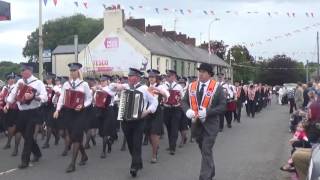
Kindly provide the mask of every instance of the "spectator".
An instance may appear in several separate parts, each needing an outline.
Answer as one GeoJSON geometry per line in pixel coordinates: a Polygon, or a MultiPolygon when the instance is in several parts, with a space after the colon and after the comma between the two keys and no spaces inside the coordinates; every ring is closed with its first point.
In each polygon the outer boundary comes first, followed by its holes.
{"type": "Polygon", "coordinates": [[[308,120],[309,124],[307,130],[307,134],[309,139],[311,143],[315,143],[319,142],[320,136],[320,98],[317,100],[312,101],[314,102],[309,102],[308,116],[308,120]]]}
{"type": "Polygon", "coordinates": [[[298,83],[298,85],[296,89],[294,97],[296,105],[296,106],[298,109],[302,109],[304,100],[303,95],[303,91],[304,91],[302,87],[302,84],[300,83],[298,83]]]}
{"type": "Polygon", "coordinates": [[[304,107],[306,107],[308,105],[309,101],[309,99],[308,92],[313,89],[313,87],[312,89],[313,83],[312,82],[308,82],[307,87],[304,91],[303,94],[304,99],[303,106],[304,107]]]}
{"type": "Polygon", "coordinates": [[[310,148],[300,148],[296,150],[292,156],[293,163],[295,166],[296,171],[299,177],[299,180],[306,180],[307,177],[310,160],[311,159],[312,149],[310,148]]]}
{"type": "Polygon", "coordinates": [[[291,115],[293,113],[293,109],[297,110],[297,108],[295,102],[295,97],[294,93],[295,95],[294,89],[289,89],[287,93],[288,100],[290,105],[290,111],[289,111],[291,115]]]}

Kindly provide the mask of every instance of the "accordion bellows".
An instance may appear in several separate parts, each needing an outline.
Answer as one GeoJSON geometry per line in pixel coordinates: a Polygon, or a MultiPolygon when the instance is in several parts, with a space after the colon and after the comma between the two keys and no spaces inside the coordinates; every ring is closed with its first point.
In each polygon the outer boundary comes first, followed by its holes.
{"type": "Polygon", "coordinates": [[[77,106],[82,105],[82,106],[84,105],[84,101],[85,95],[83,92],[70,89],[66,89],[68,90],[65,90],[64,101],[64,107],[68,108],[69,109],[76,109],[77,106]]]}
{"type": "Polygon", "coordinates": [[[129,121],[140,120],[144,106],[143,93],[139,91],[135,90],[125,90],[121,92],[120,99],[118,116],[117,120],[129,121]]]}

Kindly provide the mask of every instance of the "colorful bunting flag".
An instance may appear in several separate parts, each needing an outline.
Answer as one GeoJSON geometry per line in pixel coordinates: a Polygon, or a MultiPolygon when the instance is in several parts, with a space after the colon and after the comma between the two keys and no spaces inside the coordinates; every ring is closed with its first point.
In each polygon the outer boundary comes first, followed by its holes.
{"type": "Polygon", "coordinates": [[[44,4],[46,7],[47,3],[47,0],[44,0],[44,4]]]}
{"type": "Polygon", "coordinates": [[[164,8],[165,11],[169,11],[169,9],[168,8],[164,8]]]}
{"type": "Polygon", "coordinates": [[[184,14],[184,13],[183,9],[180,9],[180,12],[183,16],[184,14]]]}
{"type": "Polygon", "coordinates": [[[313,16],[314,18],[314,13],[313,12],[310,13],[312,18],[313,16]]]}
{"type": "Polygon", "coordinates": [[[212,10],[209,12],[213,15],[215,15],[214,11],[212,10]]]}
{"type": "Polygon", "coordinates": [[[78,8],[79,5],[77,1],[74,1],[75,6],[77,6],[78,8]]]}
{"type": "Polygon", "coordinates": [[[129,7],[131,8],[129,9],[134,10],[134,7],[132,6],[129,7]]]}
{"type": "Polygon", "coordinates": [[[271,16],[271,12],[269,12],[267,13],[270,18],[271,16]]]}
{"type": "Polygon", "coordinates": [[[193,12],[189,9],[188,8],[188,13],[191,14],[193,12]]]}
{"type": "Polygon", "coordinates": [[[207,11],[205,10],[202,12],[206,15],[208,15],[207,11]]]}
{"type": "Polygon", "coordinates": [[[55,7],[57,5],[57,1],[59,0],[53,0],[55,7]]]}
{"type": "Polygon", "coordinates": [[[159,9],[157,8],[155,8],[156,13],[159,14],[159,9]]]}
{"type": "Polygon", "coordinates": [[[307,12],[306,11],[306,16],[309,17],[309,13],[307,12]]]}
{"type": "Polygon", "coordinates": [[[84,7],[87,9],[88,7],[88,2],[83,2],[84,7]]]}

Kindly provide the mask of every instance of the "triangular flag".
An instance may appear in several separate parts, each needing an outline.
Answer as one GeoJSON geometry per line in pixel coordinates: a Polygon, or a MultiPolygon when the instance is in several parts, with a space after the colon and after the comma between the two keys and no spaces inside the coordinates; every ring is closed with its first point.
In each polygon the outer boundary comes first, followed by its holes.
{"type": "Polygon", "coordinates": [[[192,12],[192,10],[190,9],[188,9],[188,13],[191,14],[192,12]]]}
{"type": "Polygon", "coordinates": [[[134,10],[134,7],[132,6],[130,6],[130,9],[134,10]]]}
{"type": "Polygon", "coordinates": [[[288,12],[287,11],[287,16],[290,17],[290,13],[288,12]]]}
{"type": "Polygon", "coordinates": [[[44,0],[44,4],[46,7],[47,3],[47,0],[44,0]]]}
{"type": "Polygon", "coordinates": [[[314,13],[312,12],[310,13],[312,17],[314,17],[314,13]]]}
{"type": "Polygon", "coordinates": [[[228,10],[227,12],[226,10],[226,13],[230,13],[232,12],[228,10]]]}
{"type": "Polygon", "coordinates": [[[166,11],[170,10],[168,8],[164,8],[165,12],[166,11]]]}
{"type": "Polygon", "coordinates": [[[139,8],[142,9],[144,7],[140,5],[139,8]]]}
{"type": "Polygon", "coordinates": [[[309,17],[309,13],[307,12],[306,11],[306,16],[309,17]]]}
{"type": "Polygon", "coordinates": [[[106,4],[103,4],[101,5],[105,8],[103,9],[107,9],[107,8],[106,4]]]}
{"type": "Polygon", "coordinates": [[[55,7],[57,5],[57,1],[59,0],[53,0],[55,7]]]}
{"type": "Polygon", "coordinates": [[[156,13],[159,14],[159,9],[157,8],[155,8],[156,13]]]}
{"type": "Polygon", "coordinates": [[[267,15],[271,17],[271,13],[270,12],[266,13],[269,14],[267,15]]]}
{"type": "Polygon", "coordinates": [[[214,11],[212,10],[209,12],[213,15],[215,15],[214,11]]]}
{"type": "Polygon", "coordinates": [[[180,9],[180,12],[183,16],[184,14],[184,13],[183,9],[180,9]]]}
{"type": "Polygon", "coordinates": [[[295,13],[293,11],[292,16],[295,17],[295,13]]]}
{"type": "Polygon", "coordinates": [[[207,11],[205,10],[202,12],[206,15],[208,15],[207,11]]]}
{"type": "Polygon", "coordinates": [[[77,1],[74,1],[75,6],[77,6],[78,8],[79,5],[77,1]]]}
{"type": "Polygon", "coordinates": [[[83,2],[84,7],[87,9],[88,7],[88,2],[83,2]]]}

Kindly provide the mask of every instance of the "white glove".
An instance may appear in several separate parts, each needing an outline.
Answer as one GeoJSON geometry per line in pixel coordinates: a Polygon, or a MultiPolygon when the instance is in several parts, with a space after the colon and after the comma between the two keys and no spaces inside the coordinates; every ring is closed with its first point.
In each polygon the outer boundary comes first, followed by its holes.
{"type": "Polygon", "coordinates": [[[247,99],[244,104],[247,104],[248,103],[247,99]]]}
{"type": "Polygon", "coordinates": [[[202,108],[204,109],[199,110],[199,114],[198,112],[199,115],[199,118],[202,123],[205,121],[206,117],[206,109],[202,108]]]}
{"type": "Polygon", "coordinates": [[[186,111],[186,114],[187,118],[192,119],[194,119],[195,115],[195,112],[191,109],[190,109],[186,111]]]}

